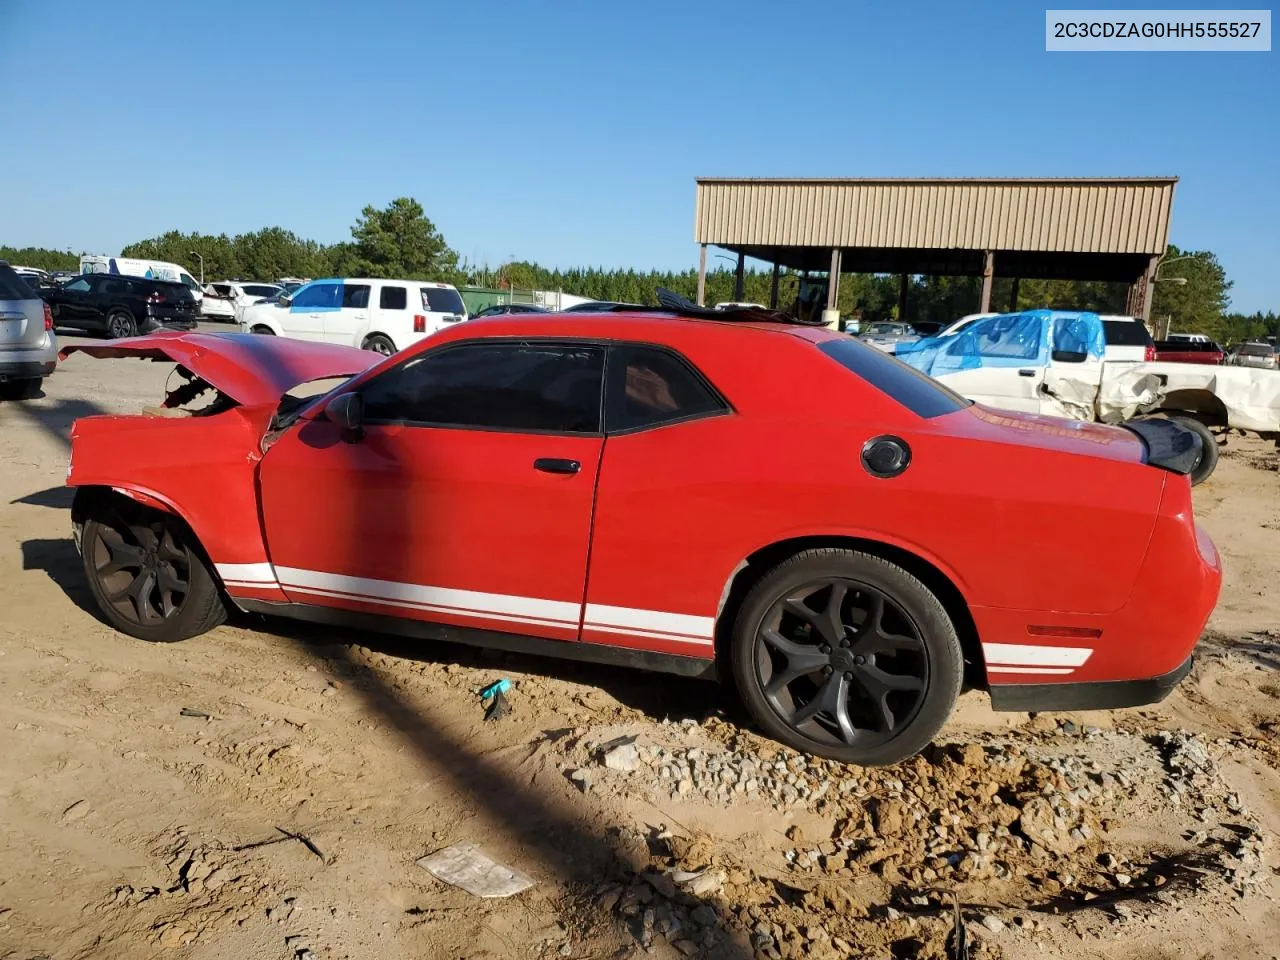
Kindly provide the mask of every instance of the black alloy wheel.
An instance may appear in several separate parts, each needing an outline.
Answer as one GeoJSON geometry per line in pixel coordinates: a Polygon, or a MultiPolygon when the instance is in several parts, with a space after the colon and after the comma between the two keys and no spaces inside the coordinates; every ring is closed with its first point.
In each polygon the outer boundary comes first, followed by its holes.
{"type": "Polygon", "coordinates": [[[867,765],[897,762],[921,750],[939,730],[953,708],[963,675],[963,658],[953,622],[935,595],[914,575],[882,558],[845,549],[817,549],[795,555],[764,575],[746,595],[736,621],[730,650],[735,682],[746,706],[767,733],[800,750],[848,762],[867,765]]]}
{"type": "Polygon", "coordinates": [[[153,626],[178,614],[190,591],[191,566],[187,551],[179,547],[162,516],[156,514],[144,521],[127,522],[115,515],[114,521],[95,525],[93,542],[85,544],[86,555],[92,562],[94,575],[106,600],[119,615],[140,626],[153,626]]]}
{"type": "Polygon", "coordinates": [[[116,628],[146,641],[172,642],[202,633],[224,621],[226,612],[219,591],[201,555],[192,547],[187,530],[171,515],[147,508],[124,499],[112,497],[98,502],[85,523],[81,537],[82,560],[91,591],[105,618],[116,628]]]}
{"type": "Polygon", "coordinates": [[[111,312],[107,319],[107,332],[112,339],[128,338],[136,335],[137,327],[133,317],[126,312],[121,310],[111,312]]]}
{"type": "Polygon", "coordinates": [[[929,680],[929,664],[919,629],[900,605],[879,590],[847,579],[811,582],[777,600],[761,624],[756,665],[766,698],[785,723],[812,739],[837,745],[880,747],[908,725],[920,709],[929,680]]]}

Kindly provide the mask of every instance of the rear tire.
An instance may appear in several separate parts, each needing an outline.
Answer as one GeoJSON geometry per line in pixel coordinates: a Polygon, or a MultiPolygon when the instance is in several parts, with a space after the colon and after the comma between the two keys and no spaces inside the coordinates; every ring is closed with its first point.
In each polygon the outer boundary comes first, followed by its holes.
{"type": "Polygon", "coordinates": [[[893,764],[916,754],[932,740],[952,712],[963,680],[963,657],[956,629],[939,600],[922,582],[902,568],[879,557],[851,550],[826,548],[800,552],[767,572],[747,593],[734,624],[730,652],[733,676],[745,706],[766,734],[800,751],[864,766],[893,764]]]}
{"type": "Polygon", "coordinates": [[[1190,472],[1191,485],[1195,486],[1206,480],[1215,471],[1219,458],[1219,450],[1216,438],[1206,425],[1193,417],[1185,416],[1169,416],[1173,421],[1197,434],[1201,438],[1202,455],[1190,472]]]}
{"type": "Polygon", "coordinates": [[[91,592],[106,621],[116,629],[148,642],[176,642],[207,632],[226,620],[226,610],[218,587],[188,529],[170,514],[150,509],[120,496],[96,499],[88,509],[81,537],[82,563],[91,592]]]}
{"type": "Polygon", "coordinates": [[[131,314],[123,310],[114,310],[108,315],[106,323],[108,336],[113,339],[118,339],[136,336],[138,332],[136,321],[131,314]]]}
{"type": "Polygon", "coordinates": [[[256,325],[250,329],[252,334],[274,336],[275,334],[271,328],[264,325],[256,325]]]}
{"type": "Polygon", "coordinates": [[[0,384],[0,400],[13,401],[21,401],[35,399],[40,393],[42,378],[7,381],[0,384]]]}
{"type": "Polygon", "coordinates": [[[371,351],[384,356],[391,356],[396,352],[396,348],[389,338],[380,334],[374,334],[367,337],[362,344],[362,349],[371,351]]]}

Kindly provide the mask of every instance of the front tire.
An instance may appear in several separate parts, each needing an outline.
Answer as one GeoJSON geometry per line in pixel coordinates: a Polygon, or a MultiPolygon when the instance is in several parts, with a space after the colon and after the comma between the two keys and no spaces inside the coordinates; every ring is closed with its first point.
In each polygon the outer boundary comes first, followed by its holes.
{"type": "Polygon", "coordinates": [[[952,712],[963,678],[963,656],[955,627],[939,600],[923,583],[902,568],[879,557],[847,549],[816,549],[798,553],[766,573],[748,592],[734,624],[730,654],[735,682],[748,711],[766,733],[797,750],[863,766],[890,764],[909,758],[929,744],[952,712]]]}
{"type": "Polygon", "coordinates": [[[1206,425],[1193,417],[1183,416],[1170,416],[1170,419],[1199,436],[1201,440],[1202,455],[1190,471],[1190,479],[1192,486],[1202,483],[1215,471],[1220,453],[1216,438],[1206,425]]]}
{"type": "Polygon", "coordinates": [[[186,528],[172,516],[116,496],[96,501],[87,514],[81,538],[82,563],[92,594],[105,619],[116,629],[148,642],[176,642],[207,632],[226,620],[226,609],[210,571],[186,528]]]}
{"type": "Polygon", "coordinates": [[[108,336],[113,339],[118,339],[132,337],[137,335],[137,325],[135,319],[125,310],[115,310],[108,315],[106,323],[108,336]]]}
{"type": "Polygon", "coordinates": [[[254,334],[274,336],[275,334],[274,330],[267,326],[259,324],[252,327],[250,332],[254,334]]]}
{"type": "Polygon", "coordinates": [[[40,393],[42,378],[28,379],[9,381],[0,384],[0,400],[13,401],[21,401],[35,399],[40,393]]]}

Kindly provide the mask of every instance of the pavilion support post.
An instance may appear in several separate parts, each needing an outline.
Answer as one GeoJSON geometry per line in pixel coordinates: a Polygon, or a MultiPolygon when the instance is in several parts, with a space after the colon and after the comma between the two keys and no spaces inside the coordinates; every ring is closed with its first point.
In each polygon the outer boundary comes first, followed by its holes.
{"type": "Polygon", "coordinates": [[[827,301],[827,309],[832,310],[838,309],[838,300],[842,256],[840,248],[833,248],[831,255],[831,263],[828,282],[827,301]]]}
{"type": "Polygon", "coordinates": [[[742,302],[745,296],[744,287],[745,253],[738,252],[735,275],[734,298],[735,302],[742,302]]]}
{"type": "Polygon", "coordinates": [[[696,302],[700,306],[705,306],[705,301],[706,266],[707,256],[707,244],[701,244],[700,247],[696,302]]]}
{"type": "Polygon", "coordinates": [[[1009,308],[1009,312],[1017,312],[1018,308],[1019,286],[1019,277],[1012,278],[1010,295],[1009,308]]]}
{"type": "Polygon", "coordinates": [[[978,312],[985,313],[990,312],[992,288],[994,273],[994,251],[986,250],[984,254],[980,303],[978,312]]]}
{"type": "Polygon", "coordinates": [[[772,269],[770,293],[769,307],[776,310],[778,308],[779,292],[779,281],[780,265],[777,261],[777,252],[775,251],[774,256],[775,258],[772,269]]]}
{"type": "Polygon", "coordinates": [[[1132,316],[1140,320],[1147,326],[1150,322],[1154,289],[1154,283],[1160,256],[1151,256],[1147,268],[1135,283],[1136,291],[1131,287],[1132,295],[1134,300],[1132,316]]]}
{"type": "Polygon", "coordinates": [[[900,277],[898,304],[898,313],[897,320],[900,322],[905,322],[908,297],[909,283],[909,274],[903,273],[900,277]]]}

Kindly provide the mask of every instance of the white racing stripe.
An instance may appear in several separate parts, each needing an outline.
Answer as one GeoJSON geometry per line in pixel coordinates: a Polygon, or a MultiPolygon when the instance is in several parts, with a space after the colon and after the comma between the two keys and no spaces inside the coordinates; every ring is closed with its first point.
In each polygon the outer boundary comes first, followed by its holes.
{"type": "Polygon", "coordinates": [[[989,669],[994,669],[991,665],[997,665],[1009,667],[1062,667],[1077,668],[1085,664],[1093,653],[1093,648],[993,643],[983,643],[983,651],[989,669]]]}
{"type": "MultiPolygon", "coordinates": [[[[584,612],[583,605],[573,602],[464,590],[349,576],[262,563],[258,564],[219,564],[215,566],[225,585],[240,588],[282,588],[294,594],[522,624],[577,630],[584,612]]],[[[589,604],[585,605],[586,630],[708,647],[713,645],[714,618],[634,608],[589,604]]]]}
{"type": "Polygon", "coordinates": [[[709,638],[700,638],[638,630],[620,627],[589,623],[585,623],[583,629],[589,631],[641,637],[707,647],[713,646],[713,640],[709,638]]]}
{"type": "Polygon", "coordinates": [[[447,609],[477,616],[495,614],[518,617],[578,627],[581,607],[577,603],[463,590],[355,577],[284,567],[275,569],[283,586],[353,595],[352,599],[367,597],[447,609]]]}
{"type": "Polygon", "coordinates": [[[233,564],[215,564],[215,568],[221,579],[228,584],[233,582],[237,585],[254,584],[276,585],[277,581],[274,569],[268,561],[263,563],[233,564]]]}
{"type": "Polygon", "coordinates": [[[641,609],[587,603],[584,618],[587,625],[602,629],[617,628],[678,637],[693,638],[710,641],[714,630],[714,618],[641,609]]]}

